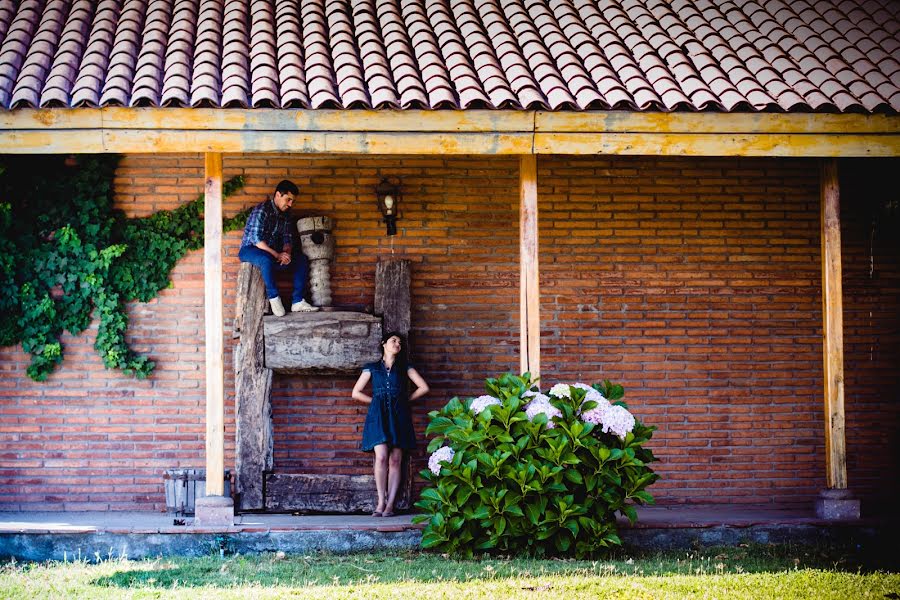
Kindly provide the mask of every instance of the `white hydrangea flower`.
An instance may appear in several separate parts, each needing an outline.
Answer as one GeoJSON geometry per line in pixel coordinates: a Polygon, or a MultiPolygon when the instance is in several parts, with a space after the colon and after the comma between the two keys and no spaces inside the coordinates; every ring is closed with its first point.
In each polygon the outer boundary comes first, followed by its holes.
{"type": "Polygon", "coordinates": [[[532,421],[539,414],[545,414],[548,419],[547,428],[551,429],[555,427],[555,423],[551,422],[553,417],[563,417],[561,411],[552,405],[548,396],[538,393],[534,397],[528,404],[525,411],[527,417],[532,421]]]}
{"type": "Polygon", "coordinates": [[[571,391],[569,385],[560,383],[555,385],[550,389],[549,394],[558,398],[571,398],[571,391]]]}
{"type": "Polygon", "coordinates": [[[612,405],[602,412],[602,426],[604,432],[612,433],[623,440],[627,434],[633,430],[636,423],[634,416],[628,410],[621,406],[617,405],[612,405]]]}
{"type": "Polygon", "coordinates": [[[599,404],[605,403],[609,404],[606,398],[599,392],[591,387],[586,394],[583,401],[593,401],[599,404]]]}
{"type": "Polygon", "coordinates": [[[522,398],[526,398],[533,397],[540,393],[540,392],[533,390],[529,390],[522,393],[521,393],[520,397],[522,398]]]}
{"type": "Polygon", "coordinates": [[[489,406],[498,405],[498,406],[502,404],[500,400],[490,395],[483,395],[473,399],[470,408],[473,414],[477,415],[489,406]]]}
{"type": "Polygon", "coordinates": [[[594,391],[596,395],[594,396],[589,395],[585,397],[584,402],[591,401],[595,402],[596,406],[593,408],[582,412],[581,417],[582,421],[596,425],[602,424],[604,418],[604,414],[611,406],[609,402],[598,392],[594,391]]]}
{"type": "Polygon", "coordinates": [[[428,466],[432,473],[436,475],[440,475],[441,467],[441,462],[451,462],[455,453],[453,449],[448,446],[443,446],[437,450],[429,457],[428,466]]]}

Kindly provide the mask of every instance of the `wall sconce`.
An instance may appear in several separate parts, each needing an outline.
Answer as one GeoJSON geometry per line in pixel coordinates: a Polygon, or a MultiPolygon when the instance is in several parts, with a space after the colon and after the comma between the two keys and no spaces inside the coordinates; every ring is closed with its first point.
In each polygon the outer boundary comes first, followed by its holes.
{"type": "Polygon", "coordinates": [[[392,180],[385,176],[375,188],[379,209],[387,226],[387,236],[396,235],[396,221],[399,217],[399,212],[398,208],[401,195],[399,179],[392,180]]]}

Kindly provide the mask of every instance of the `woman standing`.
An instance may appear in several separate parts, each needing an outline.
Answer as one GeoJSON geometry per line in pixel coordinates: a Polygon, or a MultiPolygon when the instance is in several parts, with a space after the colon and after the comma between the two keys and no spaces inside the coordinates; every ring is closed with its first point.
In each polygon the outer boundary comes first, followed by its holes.
{"type": "Polygon", "coordinates": [[[374,470],[377,496],[376,509],[371,515],[377,517],[390,517],[394,515],[394,506],[402,477],[401,470],[403,451],[415,449],[415,438],[409,406],[409,402],[422,397],[429,391],[428,385],[415,369],[406,360],[401,337],[397,332],[388,332],[382,336],[382,360],[364,365],[363,370],[352,391],[352,399],[370,404],[363,431],[361,450],[375,453],[374,470]],[[372,397],[362,391],[371,378],[372,382],[372,397]],[[416,387],[408,394],[408,380],[416,387]]]}

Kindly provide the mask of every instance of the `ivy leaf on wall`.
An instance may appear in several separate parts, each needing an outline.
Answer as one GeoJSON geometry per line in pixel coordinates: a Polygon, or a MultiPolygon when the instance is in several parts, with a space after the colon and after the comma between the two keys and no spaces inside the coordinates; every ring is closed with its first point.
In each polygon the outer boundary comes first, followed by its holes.
{"type": "MultiPolygon", "coordinates": [[[[0,164],[0,346],[19,344],[33,357],[27,373],[33,380],[44,381],[63,360],[63,349],[58,337],[65,331],[78,335],[96,318],[100,319],[95,347],[107,368],[116,368],[142,379],[151,373],[155,363],[131,350],[126,341],[128,320],[125,303],[132,300],[149,301],[170,285],[171,270],[187,252],[203,246],[203,196],[172,211],[160,211],[148,217],[129,219],[113,207],[113,178],[119,158],[113,155],[81,156],[75,166],[68,165],[62,156],[6,156],[0,164]]],[[[222,222],[225,232],[245,226],[248,210],[222,222]]],[[[235,177],[222,186],[225,197],[244,186],[242,177],[235,177]]]]}

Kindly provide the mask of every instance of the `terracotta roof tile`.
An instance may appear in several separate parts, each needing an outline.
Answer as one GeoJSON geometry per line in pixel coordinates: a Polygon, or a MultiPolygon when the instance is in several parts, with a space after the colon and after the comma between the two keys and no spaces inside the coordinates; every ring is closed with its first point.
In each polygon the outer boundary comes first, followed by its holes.
{"type": "Polygon", "coordinates": [[[574,110],[604,109],[659,110],[900,112],[900,3],[883,0],[509,0],[96,0],[22,0],[0,2],[0,107],[155,106],[313,108],[476,108],[574,110]]]}
{"type": "Polygon", "coordinates": [[[119,17],[113,42],[106,74],[106,79],[101,89],[99,104],[103,105],[128,106],[133,88],[135,71],[147,10],[147,0],[134,0],[125,4],[119,17]]]}

